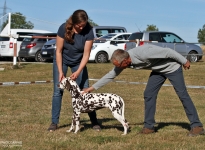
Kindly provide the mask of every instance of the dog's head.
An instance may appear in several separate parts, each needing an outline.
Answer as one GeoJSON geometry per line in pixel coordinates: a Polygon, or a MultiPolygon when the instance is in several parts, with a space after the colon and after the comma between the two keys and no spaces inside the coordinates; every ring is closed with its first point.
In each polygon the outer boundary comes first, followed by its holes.
{"type": "Polygon", "coordinates": [[[69,90],[71,86],[69,80],[69,78],[65,78],[59,83],[58,87],[63,90],[64,89],[65,89],[69,90]]]}

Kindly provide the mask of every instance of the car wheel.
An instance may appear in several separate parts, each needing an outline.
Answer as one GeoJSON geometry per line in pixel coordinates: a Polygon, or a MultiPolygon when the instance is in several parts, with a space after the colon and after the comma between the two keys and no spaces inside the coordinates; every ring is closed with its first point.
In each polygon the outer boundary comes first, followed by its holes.
{"type": "Polygon", "coordinates": [[[194,54],[198,54],[198,53],[194,51],[190,51],[192,52],[189,52],[189,54],[187,58],[190,62],[197,62],[198,60],[198,56],[194,54]]]}
{"type": "Polygon", "coordinates": [[[41,51],[38,51],[35,56],[35,61],[38,62],[45,62],[47,60],[43,58],[42,59],[41,51]]]}
{"type": "Polygon", "coordinates": [[[100,52],[96,54],[95,61],[97,63],[107,63],[108,61],[108,55],[104,52],[100,52]]]}
{"type": "Polygon", "coordinates": [[[19,61],[22,62],[27,62],[27,59],[23,57],[18,57],[19,61]]]}

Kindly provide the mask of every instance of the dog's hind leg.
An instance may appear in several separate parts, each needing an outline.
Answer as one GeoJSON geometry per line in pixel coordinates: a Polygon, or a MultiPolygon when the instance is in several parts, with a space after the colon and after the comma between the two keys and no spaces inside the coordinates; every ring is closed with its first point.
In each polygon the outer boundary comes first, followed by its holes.
{"type": "Polygon", "coordinates": [[[125,114],[121,115],[117,113],[119,112],[115,111],[112,113],[115,118],[123,125],[124,129],[124,133],[121,135],[126,135],[127,133],[128,128],[129,130],[128,122],[125,120],[124,115],[125,114]]]}

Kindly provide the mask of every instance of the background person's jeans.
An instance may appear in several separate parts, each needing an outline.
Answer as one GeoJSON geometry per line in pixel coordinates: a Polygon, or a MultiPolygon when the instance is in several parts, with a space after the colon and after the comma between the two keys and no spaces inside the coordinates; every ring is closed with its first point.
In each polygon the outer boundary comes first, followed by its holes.
{"type": "MultiPolygon", "coordinates": [[[[53,64],[53,84],[54,88],[52,100],[52,123],[58,124],[59,122],[60,113],[61,109],[62,99],[63,93],[64,91],[59,89],[58,87],[59,81],[59,77],[58,68],[56,62],[55,56],[54,55],[53,64]]],[[[84,68],[78,77],[76,81],[79,86],[81,89],[86,88],[90,87],[89,86],[88,76],[87,67],[84,67],[84,68]]],[[[80,65],[74,66],[68,66],[64,64],[62,65],[63,69],[63,71],[65,78],[69,67],[71,68],[71,72],[76,72],[79,66],[80,65]]],[[[92,123],[92,125],[94,125],[98,124],[96,116],[96,112],[95,111],[88,113],[88,114],[92,123]]],[[[70,101],[71,103],[73,102],[71,101],[70,101]]]]}

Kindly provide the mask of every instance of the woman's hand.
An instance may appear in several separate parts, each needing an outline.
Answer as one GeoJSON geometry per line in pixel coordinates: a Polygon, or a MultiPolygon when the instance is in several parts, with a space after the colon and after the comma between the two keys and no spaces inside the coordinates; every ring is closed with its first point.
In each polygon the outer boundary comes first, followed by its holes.
{"type": "Polygon", "coordinates": [[[72,80],[76,80],[80,73],[80,72],[77,71],[73,73],[70,75],[70,77],[72,80]]]}
{"type": "Polygon", "coordinates": [[[65,77],[63,73],[59,73],[59,82],[63,81],[61,80],[64,79],[65,77]]]}

